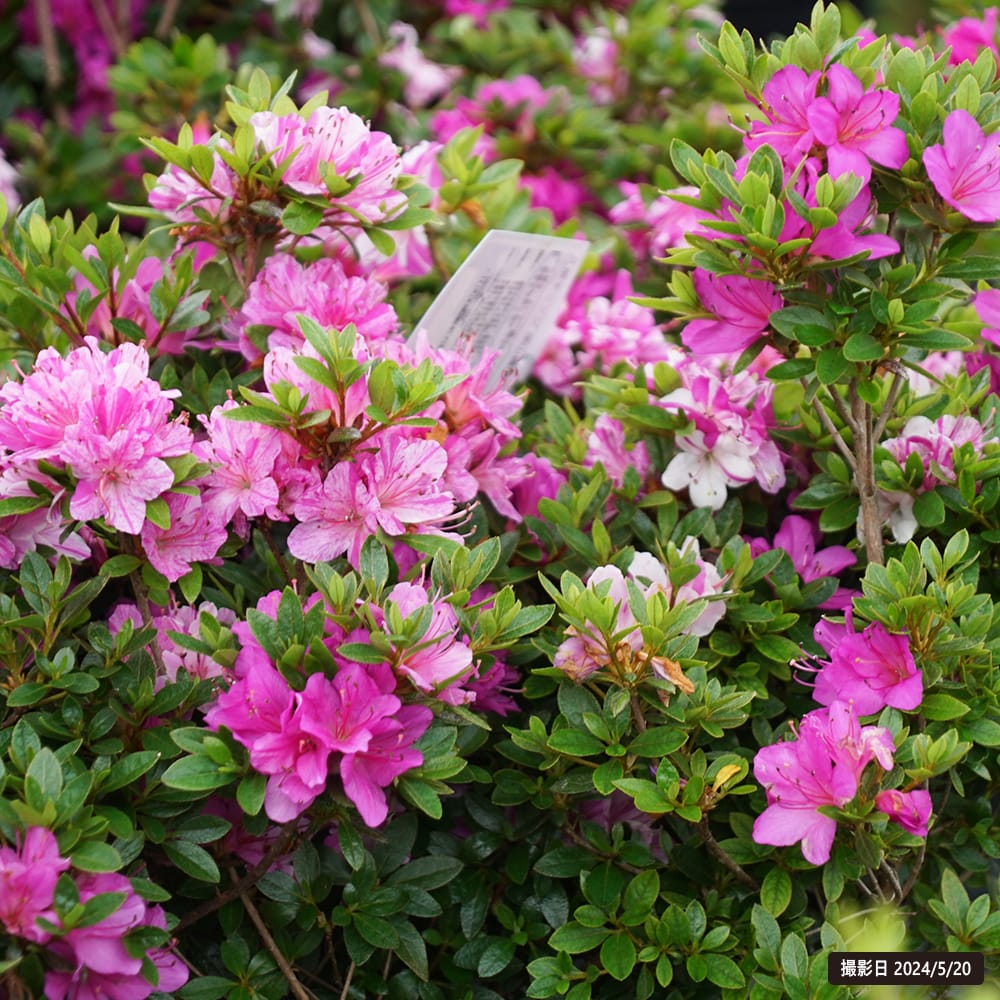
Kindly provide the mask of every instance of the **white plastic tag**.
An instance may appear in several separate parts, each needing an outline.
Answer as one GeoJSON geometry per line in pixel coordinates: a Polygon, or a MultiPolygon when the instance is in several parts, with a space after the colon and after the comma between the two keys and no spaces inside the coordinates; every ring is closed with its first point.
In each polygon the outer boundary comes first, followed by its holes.
{"type": "Polygon", "coordinates": [[[493,385],[507,372],[507,384],[526,378],[547,341],[566,302],[567,293],[591,244],[583,240],[492,229],[484,236],[435,299],[415,329],[425,331],[432,346],[457,350],[469,343],[475,359],[488,349],[499,352],[491,379],[493,385]]]}

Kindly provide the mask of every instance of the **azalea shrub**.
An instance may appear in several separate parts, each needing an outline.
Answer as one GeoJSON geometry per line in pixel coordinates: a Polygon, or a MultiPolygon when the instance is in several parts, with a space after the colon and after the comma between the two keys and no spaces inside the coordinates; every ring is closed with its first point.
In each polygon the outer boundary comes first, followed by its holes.
{"type": "Polygon", "coordinates": [[[962,11],[912,37],[885,34],[851,10],[821,4],[787,37],[760,43],[707,5],[640,0],[593,5],[444,0],[413,13],[398,3],[247,2],[226,13],[194,4],[78,5],[30,0],[8,11],[5,158],[0,164],[0,698],[0,992],[13,998],[548,998],[840,998],[865,992],[828,981],[831,951],[985,952],[986,983],[962,996],[1000,996],[1000,829],[994,816],[1000,768],[1000,555],[1000,95],[997,8],[962,11]],[[516,381],[488,336],[446,344],[423,316],[490,229],[588,242],[557,322],[516,381]]]}

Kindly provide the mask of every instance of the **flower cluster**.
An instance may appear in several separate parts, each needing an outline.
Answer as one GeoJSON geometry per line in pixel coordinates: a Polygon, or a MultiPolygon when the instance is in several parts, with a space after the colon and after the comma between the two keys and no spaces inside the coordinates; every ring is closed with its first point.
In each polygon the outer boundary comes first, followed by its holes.
{"type": "Polygon", "coordinates": [[[692,359],[678,367],[683,385],[658,400],[661,407],[681,411],[692,424],[691,430],[677,435],[676,444],[678,450],[662,474],[663,484],[674,491],[687,489],[693,506],[719,509],[725,504],[728,489],[755,481],[767,493],[777,493],[785,483],[785,467],[779,450],[770,433],[773,420],[770,407],[773,385],[753,370],[747,369],[738,374],[725,374],[717,362],[725,360],[716,358],[703,363],[692,359]]]}
{"type": "MultiPolygon", "coordinates": [[[[610,628],[600,628],[589,622],[584,629],[571,624],[554,657],[554,664],[579,684],[601,669],[621,677],[630,674],[641,677],[650,667],[653,675],[674,685],[678,690],[692,692],[694,687],[675,661],[647,649],[641,628],[630,601],[629,584],[636,585],[644,600],[660,593],[671,607],[721,595],[725,592],[725,583],[715,566],[702,558],[697,538],[688,537],[678,549],[671,546],[670,561],[666,566],[650,552],[636,552],[626,574],[614,565],[599,566],[588,576],[587,589],[613,606],[610,628]],[[694,570],[694,575],[684,571],[685,582],[675,587],[669,575],[678,570],[694,570]]],[[[708,603],[684,630],[688,635],[705,636],[711,633],[725,613],[725,604],[717,601],[708,603]]]]}
{"type": "MultiPolygon", "coordinates": [[[[133,536],[147,530],[146,504],[161,497],[174,486],[175,474],[168,461],[190,453],[193,438],[185,422],[172,416],[172,400],[178,392],[164,389],[149,376],[149,356],[139,345],[125,344],[105,354],[95,338],[87,338],[87,344],[63,357],[52,348],[40,353],[31,372],[21,381],[8,381],[0,390],[3,406],[0,412],[0,495],[7,497],[32,497],[32,484],[48,489],[54,498],[69,492],[69,515],[80,522],[97,521],[133,536]]],[[[142,540],[152,558],[155,547],[148,533],[142,540]]]]}
{"type": "MultiPolygon", "coordinates": [[[[859,716],[870,716],[889,706],[903,710],[917,709],[923,700],[923,680],[905,635],[889,633],[881,623],[873,622],[860,632],[854,631],[849,613],[844,626],[821,620],[815,635],[831,659],[817,662],[814,695],[823,708],[809,713],[800,721],[795,739],[762,748],[755,757],[754,774],[767,793],[767,807],[754,823],[753,837],[758,843],[785,846],[801,841],[804,858],[816,865],[828,861],[838,821],[819,810],[825,806],[844,808],[860,793],[862,772],[874,759],[884,774],[892,770],[895,748],[891,732],[883,727],[860,725],[859,716]]],[[[874,797],[875,807],[912,834],[925,837],[932,805],[927,789],[915,788],[905,791],[883,788],[874,797]]]]}
{"type": "Polygon", "coordinates": [[[147,905],[123,875],[81,873],[71,876],[80,905],[100,897],[120,900],[117,906],[99,920],[70,927],[62,925],[55,907],[56,883],[70,868],[70,861],[61,855],[55,836],[45,827],[33,826],[26,829],[17,847],[0,847],[0,921],[6,933],[45,947],[48,968],[45,974],[45,995],[53,1000],[80,1000],[91,997],[126,997],[130,1000],[144,1000],[155,991],[168,992],[181,988],[188,979],[188,968],[164,946],[138,951],[127,935],[142,928],[167,930],[165,915],[161,907],[147,905]]]}

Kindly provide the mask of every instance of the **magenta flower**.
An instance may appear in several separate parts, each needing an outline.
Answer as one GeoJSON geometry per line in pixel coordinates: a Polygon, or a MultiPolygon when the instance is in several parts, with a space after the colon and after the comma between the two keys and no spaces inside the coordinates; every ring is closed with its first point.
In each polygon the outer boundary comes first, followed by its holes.
{"type": "Polygon", "coordinates": [[[171,952],[163,948],[150,949],[145,955],[137,955],[127,946],[125,936],[131,930],[141,927],[166,928],[165,915],[161,907],[149,907],[134,891],[128,879],[118,874],[84,874],[76,879],[81,903],[104,893],[121,893],[124,898],[119,908],[98,923],[74,929],[49,947],[56,955],[76,965],[72,970],[50,970],[45,977],[45,996],[50,1000],[144,1000],[154,992],[173,993],[185,984],[188,977],[187,967],[171,952]],[[148,971],[156,979],[155,985],[147,976],[148,971]]]}
{"type": "Polygon", "coordinates": [[[982,291],[973,296],[971,302],[984,325],[981,334],[982,338],[994,346],[1000,346],[1000,289],[994,289],[990,288],[982,291]]]}
{"type": "Polygon", "coordinates": [[[239,406],[233,400],[214,408],[209,416],[200,417],[210,438],[198,446],[198,455],[214,465],[203,495],[205,502],[224,524],[229,522],[238,511],[248,517],[275,516],[279,495],[279,487],[275,477],[275,467],[281,453],[283,436],[277,429],[263,425],[231,419],[225,415],[239,406]]]}
{"type": "Polygon", "coordinates": [[[767,793],[768,808],[754,821],[752,836],[757,843],[786,846],[801,842],[803,857],[814,865],[828,862],[836,830],[836,820],[817,811],[823,806],[844,807],[857,793],[858,782],[854,766],[832,755],[823,734],[825,720],[815,711],[802,720],[797,739],[762,748],[755,757],[754,774],[767,793]]]}
{"type": "Polygon", "coordinates": [[[742,352],[766,333],[772,313],[782,308],[784,303],[773,284],[765,280],[736,275],[718,275],[696,268],[692,275],[695,290],[706,310],[712,314],[710,318],[690,321],[681,335],[685,346],[696,355],[742,352]]]}
{"type": "Polygon", "coordinates": [[[166,494],[165,499],[170,512],[170,526],[164,529],[148,521],[144,524],[140,536],[143,548],[151,565],[173,583],[190,572],[194,563],[210,561],[225,542],[228,536],[224,518],[200,497],[172,492],[166,494]]]}
{"type": "Polygon", "coordinates": [[[1000,142],[994,133],[987,137],[974,117],[963,109],[956,109],[948,114],[943,127],[943,144],[929,146],[923,152],[923,162],[934,188],[944,201],[974,222],[992,223],[1000,220],[1000,142]]]}
{"type": "Polygon", "coordinates": [[[453,513],[456,501],[443,482],[448,464],[448,453],[436,441],[407,438],[397,431],[380,436],[378,451],[358,454],[353,461],[336,464],[324,481],[322,491],[308,490],[296,503],[294,512],[300,523],[292,530],[288,540],[289,551],[297,558],[312,562],[327,561],[346,553],[352,565],[356,565],[363,542],[380,528],[391,536],[402,536],[410,525],[432,530],[453,513]]]}
{"type": "Polygon", "coordinates": [[[820,866],[828,861],[836,831],[836,820],[818,811],[823,806],[842,808],[857,795],[860,776],[865,766],[874,758],[884,770],[892,765],[892,739],[889,730],[860,726],[852,708],[843,702],[834,702],[829,708],[812,711],[802,719],[796,739],[762,748],[755,757],[754,774],[767,793],[767,808],[754,822],[753,839],[758,843],[784,847],[800,842],[805,860],[820,866]]]}
{"type": "Polygon", "coordinates": [[[827,95],[818,97],[808,106],[807,118],[816,142],[826,148],[828,171],[834,178],[846,173],[853,173],[867,183],[871,175],[870,161],[894,169],[900,169],[909,157],[905,133],[892,125],[899,113],[899,97],[890,91],[877,89],[866,91],[858,78],[844,66],[835,63],[826,72],[827,95]]]}
{"type": "Polygon", "coordinates": [[[473,18],[478,29],[482,30],[487,27],[489,15],[506,10],[510,5],[510,0],[444,0],[444,11],[449,17],[468,16],[473,18]]]}
{"type": "Polygon", "coordinates": [[[55,836],[45,827],[28,827],[17,848],[0,847],[0,921],[7,933],[39,944],[48,941],[51,935],[37,924],[40,918],[55,924],[58,918],[52,908],[56,883],[60,874],[69,868],[71,862],[61,856],[55,836]]]}
{"type": "Polygon", "coordinates": [[[417,690],[434,694],[444,701],[454,704],[471,700],[469,693],[460,689],[461,683],[472,675],[472,649],[458,637],[458,620],[453,608],[442,600],[433,600],[424,587],[417,584],[403,582],[394,586],[387,596],[387,601],[394,605],[404,619],[420,612],[429,605],[433,609],[427,630],[413,647],[396,651],[393,660],[396,671],[408,678],[417,690]]]}
{"type": "Polygon", "coordinates": [[[291,254],[278,253],[268,259],[251,285],[245,301],[226,332],[238,340],[240,350],[248,360],[254,361],[261,357],[261,351],[247,334],[248,327],[261,326],[270,328],[267,338],[268,348],[282,347],[301,348],[305,341],[297,317],[303,315],[315,320],[322,327],[340,330],[352,323],[356,326],[359,339],[365,342],[382,341],[398,329],[398,319],[392,306],[385,302],[387,288],[381,281],[364,274],[348,274],[343,263],[335,258],[323,258],[309,265],[300,264],[291,254]]]}
{"type": "Polygon", "coordinates": [[[371,130],[361,117],[344,108],[317,107],[307,120],[296,114],[280,116],[270,111],[257,112],[250,119],[261,153],[270,153],[273,164],[289,161],[282,177],[282,183],[299,193],[331,198],[333,206],[349,213],[353,222],[356,213],[370,222],[377,222],[392,216],[405,203],[405,196],[394,189],[400,169],[398,149],[388,134],[371,130]],[[331,197],[326,181],[327,177],[338,177],[351,183],[350,191],[331,197]]]}
{"type": "Polygon", "coordinates": [[[932,802],[929,792],[924,789],[915,789],[908,792],[896,790],[885,790],[878,793],[875,798],[876,807],[909,833],[919,837],[926,837],[928,832],[928,824],[932,811],[932,802]]]}
{"type": "Polygon", "coordinates": [[[598,415],[593,430],[587,438],[587,452],[583,463],[585,468],[591,468],[600,463],[613,485],[620,489],[623,485],[626,471],[633,468],[642,482],[650,469],[650,459],[644,442],[639,441],[630,449],[626,447],[624,428],[620,422],[606,413],[598,415]]]}
{"type": "Polygon", "coordinates": [[[401,774],[423,763],[423,753],[412,746],[428,728],[433,717],[431,710],[423,706],[405,705],[392,718],[383,718],[372,724],[371,737],[366,749],[344,755],[340,765],[340,772],[345,792],[369,827],[379,826],[388,816],[388,804],[384,790],[401,774]]]}
{"type": "Polygon", "coordinates": [[[771,146],[786,163],[798,163],[813,147],[814,137],[808,111],[816,100],[820,74],[817,70],[807,75],[800,67],[789,65],[779,70],[763,88],[762,93],[765,104],[763,109],[768,118],[766,122],[753,122],[745,141],[746,148],[752,151],[764,144],[771,146]]]}
{"type": "Polygon", "coordinates": [[[389,47],[377,57],[378,65],[398,71],[404,78],[403,94],[406,104],[412,109],[424,107],[446,92],[463,72],[459,66],[444,66],[426,58],[418,43],[418,31],[413,25],[397,20],[389,26],[388,37],[389,47]]]}
{"type": "Polygon", "coordinates": [[[999,10],[995,6],[985,9],[981,20],[973,17],[963,17],[942,31],[944,45],[951,48],[949,59],[949,65],[958,65],[964,61],[973,62],[985,48],[998,55],[996,36],[999,10]]]}
{"type": "MultiPolygon", "coordinates": [[[[821,537],[818,526],[812,521],[798,515],[792,515],[785,518],[780,529],[775,534],[772,547],[784,549],[788,554],[796,571],[805,584],[826,577],[837,576],[842,570],[857,563],[857,556],[844,546],[831,546],[821,549],[816,547],[821,537]]],[[[836,594],[821,605],[822,608],[841,608],[851,603],[851,592],[845,588],[838,588],[836,594]]]]}
{"type": "Polygon", "coordinates": [[[830,661],[822,665],[815,682],[814,696],[820,704],[830,705],[835,701],[850,701],[859,715],[868,715],[879,711],[887,705],[902,710],[912,710],[919,706],[923,697],[922,673],[917,668],[906,636],[889,633],[880,623],[874,622],[860,633],[848,631],[830,651],[830,661]]]}
{"type": "Polygon", "coordinates": [[[210,729],[217,729],[223,725],[230,729],[237,741],[249,749],[261,738],[269,734],[281,733],[287,725],[293,709],[293,694],[287,682],[268,660],[259,646],[253,644],[244,647],[237,662],[238,679],[231,687],[219,693],[214,705],[206,711],[205,722],[210,729]],[[244,656],[250,649],[261,655],[244,656]]]}
{"type": "Polygon", "coordinates": [[[391,691],[395,682],[385,667],[386,676],[380,678],[383,683],[378,683],[378,673],[374,667],[348,662],[330,681],[320,674],[311,675],[300,697],[301,729],[330,750],[345,754],[359,752],[366,749],[372,737],[372,726],[378,721],[396,714],[402,703],[391,691]]]}

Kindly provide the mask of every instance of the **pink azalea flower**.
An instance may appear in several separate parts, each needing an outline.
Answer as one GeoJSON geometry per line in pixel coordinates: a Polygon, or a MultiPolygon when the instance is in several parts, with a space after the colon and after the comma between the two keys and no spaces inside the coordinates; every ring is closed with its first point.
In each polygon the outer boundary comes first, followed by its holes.
{"type": "MultiPolygon", "coordinates": [[[[831,546],[821,549],[816,547],[821,538],[820,530],[814,521],[798,515],[791,515],[785,518],[780,529],[775,534],[772,547],[784,549],[788,554],[796,571],[805,584],[825,577],[838,576],[841,571],[856,564],[857,556],[844,546],[831,546]]],[[[819,606],[823,608],[841,608],[851,603],[851,591],[846,588],[839,588],[835,595],[819,606]]]]}
{"type": "Polygon", "coordinates": [[[395,686],[392,678],[384,678],[387,682],[380,685],[366,666],[351,662],[342,667],[331,681],[320,674],[311,675],[300,697],[302,729],[329,750],[345,754],[358,752],[366,749],[371,739],[373,722],[396,714],[402,706],[399,698],[384,689],[395,686]]]}
{"type": "Polygon", "coordinates": [[[329,197],[334,208],[349,209],[370,222],[378,222],[396,213],[405,201],[405,196],[394,189],[399,172],[399,151],[388,134],[371,130],[361,117],[344,108],[331,108],[323,106],[315,109],[307,120],[296,114],[279,116],[269,111],[255,113],[250,120],[261,152],[270,154],[274,164],[289,160],[281,182],[302,194],[329,197]],[[352,183],[351,191],[331,197],[324,176],[337,176],[352,183]]]}
{"type": "Polygon", "coordinates": [[[680,408],[694,425],[694,430],[677,435],[675,441],[678,451],[662,474],[663,485],[675,490],[687,489],[693,505],[720,509],[725,502],[728,488],[745,484],[755,479],[763,490],[775,494],[785,483],[785,474],[781,455],[768,433],[774,417],[770,413],[771,385],[757,373],[746,370],[735,376],[720,374],[718,369],[689,358],[678,366],[683,385],[658,401],[663,408],[680,408]]]}
{"type": "Polygon", "coordinates": [[[928,833],[928,824],[932,811],[932,802],[929,792],[924,789],[915,789],[908,792],[897,790],[885,790],[878,793],[875,798],[876,807],[889,816],[890,820],[900,825],[909,833],[919,837],[926,837],[928,833]]]}
{"type": "MultiPolygon", "coordinates": [[[[702,558],[698,538],[688,535],[676,549],[677,563],[671,562],[669,566],[664,566],[657,558],[646,552],[637,551],[628,570],[629,577],[645,583],[643,593],[647,597],[654,591],[663,592],[672,607],[679,602],[692,602],[703,598],[725,594],[726,586],[715,565],[702,558]],[[681,567],[691,567],[696,569],[696,575],[676,588],[670,581],[668,571],[681,567]]],[[[726,613],[725,601],[710,601],[699,617],[684,631],[688,634],[703,637],[709,635],[726,613]]],[[[668,559],[672,559],[676,547],[668,546],[668,559]]]]}
{"type": "Polygon", "coordinates": [[[183,421],[171,419],[172,399],[178,391],[164,390],[148,376],[149,356],[138,344],[124,344],[105,354],[95,338],[87,337],[86,344],[63,359],[48,350],[41,352],[31,373],[20,383],[9,381],[0,388],[0,442],[10,453],[0,461],[0,466],[23,468],[40,460],[69,467],[77,481],[70,504],[70,515],[79,520],[103,518],[111,527],[137,535],[145,520],[145,505],[173,485],[174,473],[163,459],[190,453],[192,436],[183,421]]]}
{"type": "Polygon", "coordinates": [[[419,47],[417,29],[412,25],[397,20],[389,26],[388,39],[391,46],[376,58],[379,65],[398,71],[404,78],[403,97],[410,108],[422,108],[446,92],[462,74],[462,68],[457,66],[443,66],[428,59],[419,47]]]}
{"type": "Polygon", "coordinates": [[[171,492],[166,494],[165,499],[170,512],[170,526],[163,528],[148,521],[143,525],[140,536],[143,548],[152,566],[173,583],[190,572],[194,563],[210,561],[229,537],[222,517],[200,497],[171,492]]]}
{"type": "Polygon", "coordinates": [[[49,940],[52,936],[38,924],[39,918],[57,924],[57,916],[52,908],[56,883],[60,874],[70,868],[69,860],[61,856],[55,836],[48,828],[32,826],[27,829],[16,848],[0,847],[0,922],[8,934],[41,944],[49,940]]]}
{"type": "MultiPolygon", "coordinates": [[[[157,687],[176,681],[179,670],[183,668],[190,676],[201,679],[224,676],[223,667],[209,655],[184,648],[176,644],[170,633],[175,632],[196,639],[200,638],[200,616],[205,613],[223,625],[232,626],[236,621],[235,613],[227,608],[219,608],[211,602],[206,601],[197,606],[180,606],[152,616],[152,624],[156,629],[165,675],[157,678],[157,687]]],[[[118,605],[109,616],[108,625],[112,635],[116,635],[127,619],[136,630],[142,627],[142,617],[136,605],[124,603],[118,605]]]]}
{"type": "Polygon", "coordinates": [[[208,441],[197,445],[198,455],[215,466],[207,481],[203,496],[206,503],[223,523],[230,521],[238,510],[248,517],[275,516],[279,496],[279,487],[275,475],[275,467],[281,454],[283,435],[276,428],[227,418],[226,414],[237,408],[237,403],[229,401],[212,409],[211,414],[200,418],[208,433],[208,441]]]}
{"type": "MultiPolygon", "coordinates": [[[[607,26],[600,24],[575,40],[572,52],[572,59],[575,70],[583,78],[588,81],[587,88],[588,95],[597,105],[607,105],[625,96],[629,80],[627,71],[621,63],[619,44],[607,26]]],[[[620,17],[615,24],[616,31],[624,31],[628,25],[620,17]]]]}
{"type": "Polygon", "coordinates": [[[999,10],[995,6],[985,9],[981,20],[973,17],[963,17],[942,31],[944,45],[951,48],[949,59],[949,65],[958,65],[965,61],[974,62],[982,50],[987,49],[998,55],[996,36],[999,10]]]}
{"type": "Polygon", "coordinates": [[[346,754],[340,763],[340,772],[345,792],[367,825],[373,828],[384,822],[388,814],[388,804],[384,790],[401,774],[423,763],[423,754],[413,746],[430,725],[433,715],[429,708],[416,705],[405,705],[393,717],[380,719],[372,725],[372,735],[366,750],[346,754]]]}
{"type": "Polygon", "coordinates": [[[248,335],[246,328],[257,325],[270,328],[267,338],[268,348],[284,347],[301,348],[305,342],[296,317],[303,315],[315,320],[321,327],[341,330],[353,322],[363,342],[382,341],[397,330],[398,321],[394,308],[385,301],[387,288],[380,280],[364,275],[348,275],[342,262],[332,258],[323,258],[309,265],[302,264],[289,254],[278,253],[268,258],[251,285],[243,305],[227,331],[237,338],[240,350],[248,360],[254,361],[261,357],[261,351],[248,335]]]}
{"type": "Polygon", "coordinates": [[[808,74],[799,67],[790,65],[779,70],[763,88],[764,110],[768,120],[764,122],[754,121],[744,144],[751,151],[765,144],[771,146],[786,163],[796,163],[808,153],[815,142],[808,111],[816,100],[820,74],[817,70],[808,74]]]}
{"type": "Polygon", "coordinates": [[[924,465],[924,478],[919,487],[920,492],[932,489],[941,482],[954,482],[957,478],[955,463],[955,450],[970,444],[975,457],[981,457],[986,439],[986,430],[976,418],[946,414],[934,421],[924,416],[911,417],[904,426],[901,435],[887,440],[882,444],[904,468],[909,456],[916,453],[924,465]]]}
{"type": "Polygon", "coordinates": [[[697,197],[698,189],[692,186],[678,187],[654,198],[647,204],[643,198],[639,185],[623,180],[618,187],[625,199],[612,206],[608,213],[609,220],[617,226],[639,262],[648,257],[664,257],[670,249],[687,246],[687,234],[706,235],[711,231],[700,228],[700,223],[713,217],[710,213],[676,200],[674,196],[697,197]]]}
{"type": "Polygon", "coordinates": [[[909,157],[905,132],[891,125],[899,115],[899,96],[883,88],[866,91],[858,78],[844,66],[836,63],[826,71],[826,96],[817,97],[808,107],[807,120],[817,143],[826,147],[826,156],[829,173],[834,178],[850,172],[867,182],[871,175],[870,161],[894,169],[900,169],[909,157]]]}
{"type": "Polygon", "coordinates": [[[682,341],[687,348],[697,355],[741,352],[766,334],[771,314],[783,307],[783,301],[772,282],[736,275],[718,275],[696,268],[692,275],[695,291],[712,318],[689,320],[682,334],[682,341]]]}
{"type": "Polygon", "coordinates": [[[923,697],[922,673],[917,669],[906,635],[891,634],[877,621],[866,627],[862,633],[848,631],[833,648],[828,649],[830,661],[822,665],[815,682],[814,696],[820,704],[829,705],[836,701],[850,701],[859,715],[873,714],[888,705],[903,710],[912,710],[919,706],[923,697]]]}
{"type": "Polygon", "coordinates": [[[1000,221],[1000,141],[995,133],[987,137],[974,117],[963,109],[955,109],[948,114],[943,127],[943,144],[928,146],[923,152],[923,162],[933,186],[943,200],[972,221],[987,223],[1000,221]]]}
{"type": "Polygon", "coordinates": [[[218,220],[228,214],[228,206],[235,195],[239,181],[235,173],[215,151],[220,147],[229,150],[229,143],[221,137],[209,138],[206,130],[200,135],[196,129],[195,140],[213,149],[213,172],[207,184],[172,164],[168,165],[147,195],[151,206],[175,223],[197,225],[208,219],[218,220]]]}
{"type": "Polygon", "coordinates": [[[586,183],[577,176],[573,176],[576,172],[570,163],[563,163],[558,166],[546,165],[530,173],[522,173],[520,180],[521,186],[529,190],[531,206],[537,209],[546,209],[551,212],[555,224],[559,225],[571,219],[578,219],[585,206],[594,205],[594,199],[586,183]]]}
{"type": "Polygon", "coordinates": [[[334,466],[323,481],[321,493],[314,490],[305,491],[295,506],[295,515],[300,521],[288,537],[289,552],[297,558],[314,563],[329,561],[346,553],[350,563],[357,566],[363,541],[375,533],[375,504],[356,464],[352,462],[342,462],[334,466]]]}
{"type": "Polygon", "coordinates": [[[478,29],[482,30],[487,27],[489,15],[507,10],[510,5],[510,0],[444,0],[444,11],[449,17],[468,16],[473,18],[478,29]]]}
{"type": "Polygon", "coordinates": [[[584,460],[584,467],[591,468],[600,462],[613,485],[618,488],[623,486],[626,471],[631,468],[635,470],[642,482],[645,478],[650,468],[650,459],[644,442],[639,441],[630,449],[626,449],[624,428],[621,423],[606,413],[602,413],[598,417],[587,441],[587,453],[584,460]]]}
{"type": "Polygon", "coordinates": [[[860,726],[852,708],[843,702],[835,702],[827,708],[811,712],[801,720],[796,739],[762,748],[755,757],[754,774],[767,793],[767,808],[754,822],[753,839],[758,843],[784,847],[801,842],[803,857],[812,864],[820,865],[828,862],[836,830],[836,820],[818,811],[821,806],[842,808],[857,795],[860,776],[865,766],[875,758],[884,769],[892,763],[892,740],[888,730],[860,726]]]}
{"type": "Polygon", "coordinates": [[[88,927],[75,928],[49,947],[61,958],[77,964],[72,971],[50,970],[45,975],[45,996],[51,1000],[145,1000],[155,991],[172,994],[187,982],[188,968],[171,952],[163,948],[150,949],[145,956],[152,965],[156,984],[146,978],[142,957],[132,955],[124,942],[127,931],[144,926],[166,930],[166,918],[161,907],[148,907],[134,891],[128,879],[118,874],[83,874],[76,879],[81,903],[103,893],[121,893],[126,897],[119,908],[103,920],[88,927]]]}
{"type": "Polygon", "coordinates": [[[442,480],[448,465],[448,453],[434,441],[409,439],[394,431],[381,437],[378,451],[361,453],[351,462],[338,463],[326,476],[321,494],[311,490],[298,500],[293,511],[300,522],[292,531],[288,540],[289,551],[297,558],[312,562],[328,561],[347,552],[351,565],[356,565],[363,542],[380,528],[391,536],[403,535],[409,526],[421,526],[431,531],[454,512],[455,499],[443,486],[442,480]]]}
{"type": "Polygon", "coordinates": [[[984,325],[981,334],[984,340],[995,346],[1000,346],[1000,290],[991,288],[979,292],[973,296],[971,302],[984,325]]]}
{"type": "Polygon", "coordinates": [[[420,612],[429,605],[432,609],[430,621],[426,631],[414,647],[395,651],[393,660],[394,670],[407,677],[418,690],[434,694],[446,702],[458,704],[471,700],[469,693],[461,689],[462,682],[472,675],[472,649],[458,636],[458,620],[453,608],[442,600],[433,600],[423,586],[404,582],[394,586],[387,596],[387,603],[393,604],[404,619],[420,612]]]}
{"type": "MultiPolygon", "coordinates": [[[[232,731],[235,739],[249,749],[260,739],[267,735],[281,733],[288,723],[293,710],[294,697],[288,683],[264,655],[244,657],[243,670],[237,662],[237,680],[227,689],[219,693],[214,704],[205,713],[206,725],[213,730],[225,726],[232,731]]],[[[258,645],[255,650],[262,653],[258,645]]]]}
{"type": "Polygon", "coordinates": [[[558,495],[560,487],[568,482],[566,474],[556,467],[546,458],[530,453],[524,456],[526,468],[531,472],[515,486],[513,493],[513,503],[523,517],[539,517],[539,502],[542,498],[555,499],[558,495]]]}

